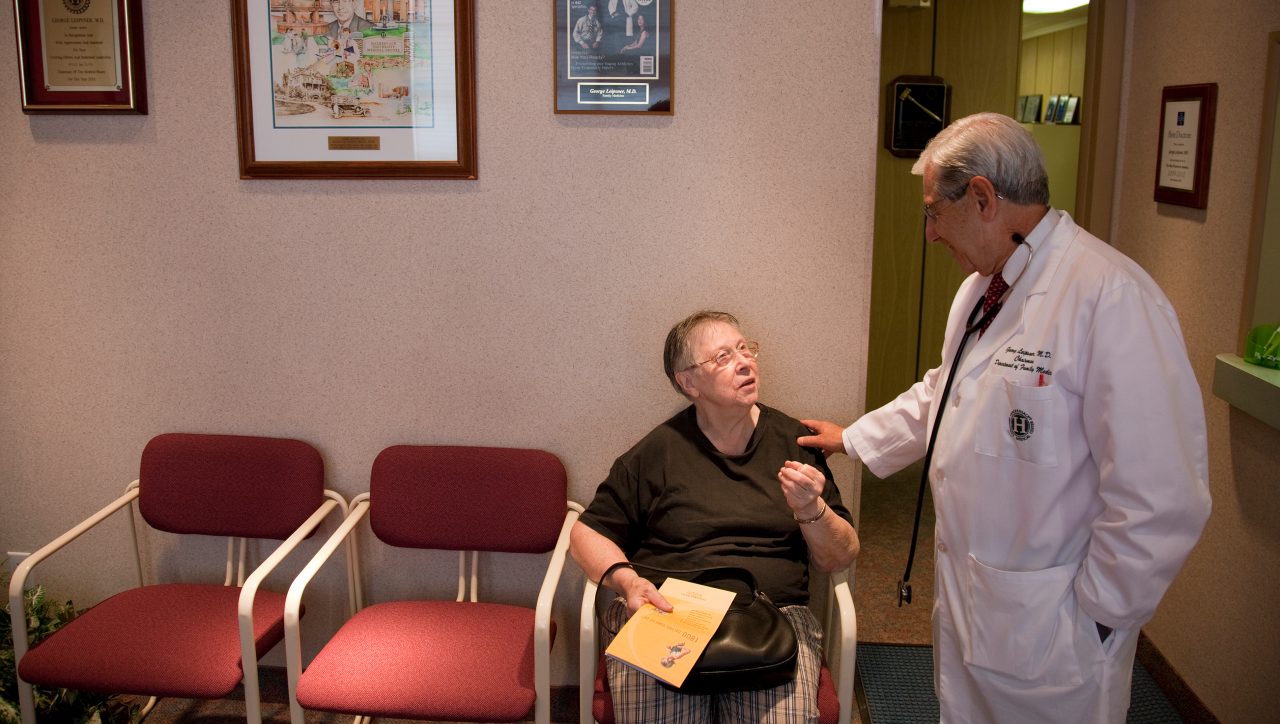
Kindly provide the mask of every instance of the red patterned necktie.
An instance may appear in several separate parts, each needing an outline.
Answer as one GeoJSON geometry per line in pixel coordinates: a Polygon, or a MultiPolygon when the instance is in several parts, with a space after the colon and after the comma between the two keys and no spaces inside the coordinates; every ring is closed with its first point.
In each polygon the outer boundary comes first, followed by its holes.
{"type": "MultiPolygon", "coordinates": [[[[984,295],[982,308],[984,318],[990,310],[998,305],[1001,295],[1010,287],[998,271],[992,278],[984,295]]],[[[997,309],[996,313],[987,318],[979,330],[979,337],[983,334],[990,325],[999,310],[997,309]]]]}

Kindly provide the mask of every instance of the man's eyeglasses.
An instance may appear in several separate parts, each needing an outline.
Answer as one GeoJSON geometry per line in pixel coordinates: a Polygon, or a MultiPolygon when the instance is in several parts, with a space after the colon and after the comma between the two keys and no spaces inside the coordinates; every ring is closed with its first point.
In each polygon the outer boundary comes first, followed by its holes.
{"type": "Polygon", "coordinates": [[[715,369],[720,369],[726,367],[733,362],[736,356],[740,355],[747,359],[758,359],[760,348],[759,342],[753,341],[743,341],[732,349],[722,349],[712,358],[695,363],[684,369],[689,370],[704,364],[713,363],[715,369]]]}
{"type": "MultiPolygon", "coordinates": [[[[940,215],[937,207],[941,204],[948,202],[953,203],[963,198],[968,193],[969,187],[967,184],[963,193],[959,196],[953,199],[949,198],[944,198],[929,204],[922,204],[923,213],[927,220],[937,223],[940,215]]],[[[1006,197],[1002,194],[997,192],[996,197],[1001,200],[1005,200],[1006,197]]]]}
{"type": "Polygon", "coordinates": [[[939,219],[939,214],[937,209],[938,205],[949,202],[954,202],[950,199],[942,199],[929,204],[922,204],[923,213],[927,220],[937,222],[939,219]]]}

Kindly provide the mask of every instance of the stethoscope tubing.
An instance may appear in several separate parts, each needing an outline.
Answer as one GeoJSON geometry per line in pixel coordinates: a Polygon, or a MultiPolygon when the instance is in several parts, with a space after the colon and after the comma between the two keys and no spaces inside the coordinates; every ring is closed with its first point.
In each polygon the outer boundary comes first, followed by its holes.
{"type": "Polygon", "coordinates": [[[968,317],[964,331],[951,364],[939,403],[938,411],[933,424],[923,463],[908,559],[903,577],[899,582],[898,605],[911,602],[910,576],[917,546],[924,494],[928,481],[935,444],[954,378],[968,341],[973,333],[983,328],[1000,310],[1014,288],[1030,267],[1034,248],[1024,240],[1020,234],[1014,234],[1013,239],[1016,244],[1027,247],[1028,253],[1027,261],[1017,276],[991,308],[975,321],[982,308],[984,299],[980,297],[968,317]]]}

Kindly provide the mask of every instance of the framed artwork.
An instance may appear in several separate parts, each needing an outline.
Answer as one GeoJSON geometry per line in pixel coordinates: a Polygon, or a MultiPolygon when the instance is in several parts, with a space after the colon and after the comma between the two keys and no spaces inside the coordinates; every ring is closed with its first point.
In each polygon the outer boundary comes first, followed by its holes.
{"type": "Polygon", "coordinates": [[[474,35],[474,0],[245,0],[232,4],[240,178],[409,178],[476,179],[477,173],[474,35]]]}
{"type": "Polygon", "coordinates": [[[1049,100],[1045,110],[1044,121],[1046,123],[1052,123],[1056,122],[1056,116],[1060,102],[1060,96],[1054,95],[1049,97],[1049,100]]]}
{"type": "Polygon", "coordinates": [[[554,113],[670,115],[674,113],[673,41],[674,37],[674,0],[553,0],[554,113]]]}
{"type": "Polygon", "coordinates": [[[146,88],[141,7],[141,0],[14,0],[15,31],[18,49],[18,73],[23,113],[147,113],[146,88]]]}
{"type": "Polygon", "coordinates": [[[1163,89],[1161,102],[1160,125],[1154,198],[1158,202],[1174,204],[1203,209],[1207,207],[1207,200],[1216,110],[1217,83],[1192,85],[1168,86],[1163,89]]]}
{"type": "Polygon", "coordinates": [[[892,110],[887,119],[888,125],[884,141],[886,149],[893,155],[900,157],[917,157],[927,144],[949,121],[950,87],[942,77],[905,75],[894,78],[888,85],[888,103],[892,110]]]}

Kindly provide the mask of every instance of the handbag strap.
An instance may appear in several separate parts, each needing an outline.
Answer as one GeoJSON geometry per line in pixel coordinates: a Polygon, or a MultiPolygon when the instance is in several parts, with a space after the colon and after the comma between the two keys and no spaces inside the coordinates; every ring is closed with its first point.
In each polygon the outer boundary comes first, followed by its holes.
{"type": "MultiPolygon", "coordinates": [[[[605,612],[618,594],[604,585],[604,581],[615,571],[624,567],[632,568],[639,575],[651,581],[657,587],[669,577],[725,588],[724,582],[737,583],[742,585],[726,587],[736,594],[734,605],[745,604],[758,597],[768,598],[759,588],[754,574],[746,568],[731,566],[708,567],[681,570],[660,568],[655,566],[627,561],[620,561],[611,565],[601,574],[596,593],[595,604],[597,620],[606,621],[605,612]]],[[[609,629],[610,633],[617,634],[615,630],[609,629]]]]}

